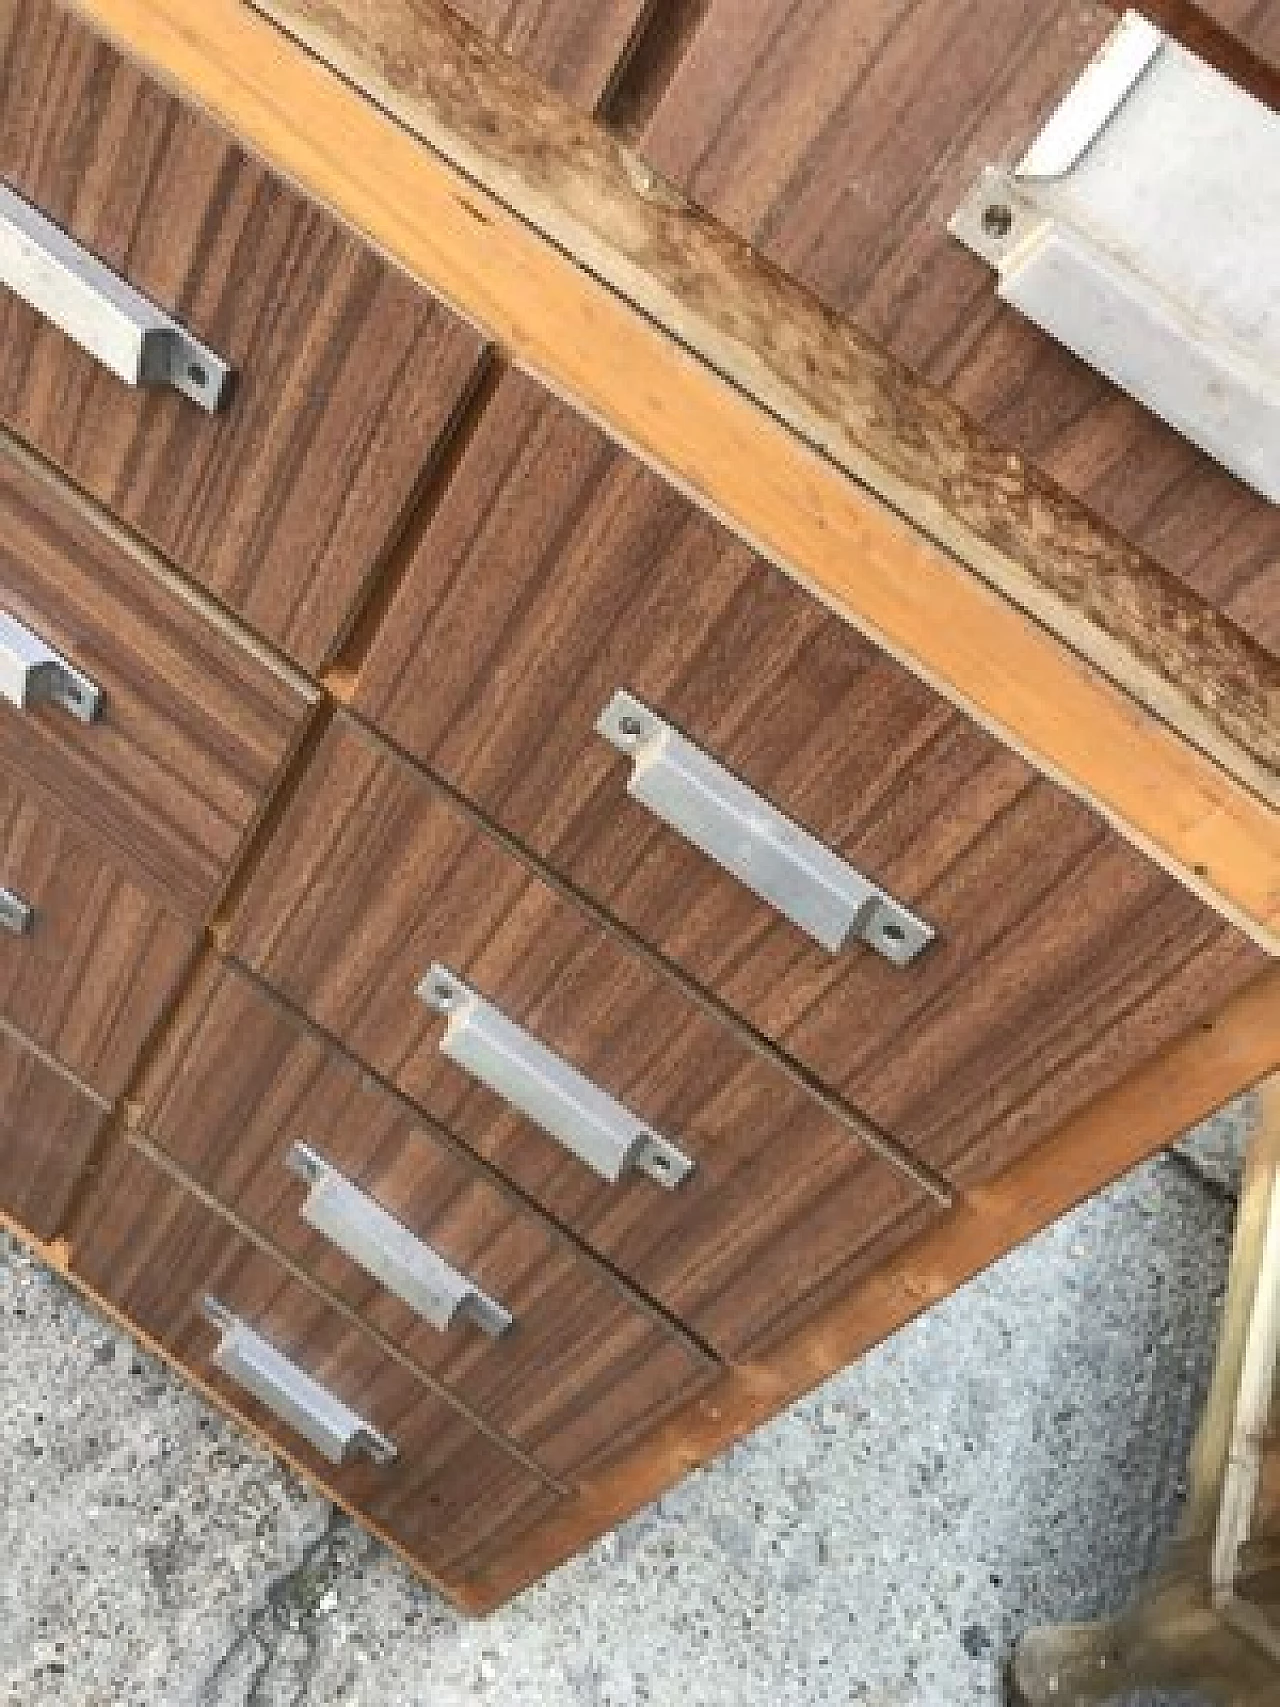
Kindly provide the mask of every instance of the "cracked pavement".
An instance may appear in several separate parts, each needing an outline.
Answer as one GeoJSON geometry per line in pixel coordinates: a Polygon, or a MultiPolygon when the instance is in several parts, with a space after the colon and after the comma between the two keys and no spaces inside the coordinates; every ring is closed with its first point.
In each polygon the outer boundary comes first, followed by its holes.
{"type": "Polygon", "coordinates": [[[1076,1212],[491,1619],[469,1623],[93,1312],[17,1247],[0,1240],[0,1700],[32,1707],[330,1707],[475,1707],[809,1707],[816,1703],[927,1707],[997,1703],[1007,1645],[1026,1624],[1113,1609],[1151,1568],[1176,1514],[1187,1450],[1207,1382],[1229,1244],[1242,1118],[1214,1121],[1185,1152],[1156,1160],[1076,1212]]]}

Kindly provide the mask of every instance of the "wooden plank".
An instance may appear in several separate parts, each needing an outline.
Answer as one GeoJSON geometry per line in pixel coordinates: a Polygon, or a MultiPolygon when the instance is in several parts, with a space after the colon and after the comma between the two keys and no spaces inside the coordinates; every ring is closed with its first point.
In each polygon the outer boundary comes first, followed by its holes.
{"type": "Polygon", "coordinates": [[[222,132],[165,93],[51,0],[0,0],[0,176],[140,289],[176,315],[236,368],[236,391],[216,418],[168,391],[129,391],[9,292],[0,301],[0,417],[218,598],[308,669],[322,662],[338,641],[482,358],[482,341],[318,210],[284,187],[222,132]]]}
{"type": "Polygon", "coordinates": [[[763,1357],[729,1375],[588,1490],[471,1577],[466,1590],[472,1605],[496,1606],[732,1444],[1039,1230],[1152,1154],[1280,1065],[1280,970],[1273,969],[1224,1006],[1213,1020],[1195,1029],[1066,1124],[1048,1141],[990,1184],[966,1196],[957,1210],[868,1277],[855,1281],[820,1314],[763,1357]]]}
{"type": "Polygon", "coordinates": [[[189,1176],[366,1320],[416,1365],[507,1435],[557,1478],[616,1456],[710,1378],[715,1364],[667,1322],[627,1294],[608,1270],[594,1263],[513,1193],[505,1192],[350,1058],[342,1055],[243,973],[212,963],[200,975],[136,1092],[143,1130],[189,1176]],[[307,1187],[287,1166],[293,1145],[305,1144],[512,1315],[511,1330],[495,1339],[464,1317],[445,1332],[420,1317],[301,1218],[307,1187]]]}
{"type": "MultiPolygon", "coordinates": [[[[1193,1467],[1193,1501],[1189,1515],[1207,1503],[1210,1488],[1196,1485],[1202,1479],[1213,1484],[1215,1521],[1205,1526],[1206,1538],[1211,1540],[1211,1588],[1217,1605],[1236,1593],[1242,1550],[1250,1540],[1264,1538],[1267,1515],[1261,1508],[1264,1470],[1270,1456],[1274,1465],[1275,1398],[1280,1389],[1280,1080],[1277,1076],[1260,1088],[1258,1122],[1252,1134],[1223,1317],[1224,1325],[1210,1396],[1197,1438],[1193,1467]]],[[[1280,1625],[1272,1641],[1280,1641],[1280,1625]]]]}
{"type": "Polygon", "coordinates": [[[212,905],[298,734],[310,697],[271,664],[212,623],[152,571],[146,557],[118,530],[110,530],[58,476],[6,437],[0,440],[0,594],[5,610],[66,656],[98,685],[104,696],[102,715],[86,725],[56,705],[0,706],[0,760],[110,849],[173,908],[197,922],[212,905]]]}
{"type": "Polygon", "coordinates": [[[915,1177],[872,1152],[875,1134],[853,1118],[845,1125],[656,970],[478,828],[427,780],[362,732],[339,719],[264,857],[227,933],[226,947],[417,1104],[433,1121],[482,1157],[721,1354],[740,1352],[788,1308],[852,1259],[872,1265],[940,1207],[915,1177]],[[675,1191],[633,1172],[611,1185],[439,1054],[443,1021],[414,995],[415,985],[438,960],[696,1160],[696,1171],[675,1191]]]}
{"type": "MultiPolygon", "coordinates": [[[[1101,0],[1065,7],[1053,0],[876,0],[709,0],[691,43],[660,85],[644,92],[648,112],[632,139],[659,171],[966,412],[991,438],[1027,460],[1206,602],[1280,656],[1280,512],[998,298],[992,270],[952,237],[947,224],[986,166],[1016,160],[1117,21],[1101,0]]],[[[654,34],[670,27],[661,8],[649,26],[654,34]]]]}
{"type": "Polygon", "coordinates": [[[1059,791],[525,375],[500,382],[417,542],[363,657],[349,659],[351,705],[586,895],[941,1172],[967,1181],[998,1168],[1260,971],[1264,956],[1076,802],[1059,791]],[[816,945],[626,793],[630,762],[594,732],[597,718],[619,688],[627,688],[757,792],[932,923],[938,939],[910,968],[896,968],[856,941],[835,956],[816,945]]]}
{"type": "Polygon", "coordinates": [[[58,817],[13,776],[0,773],[0,881],[34,908],[34,924],[25,935],[0,934],[0,1015],[21,1028],[107,1099],[117,1097],[195,950],[196,934],[105,858],[99,845],[58,817]]]}
{"type": "Polygon", "coordinates": [[[1087,798],[1184,881],[1273,947],[1280,915],[1280,833],[1264,795],[1275,728],[1264,658],[1202,606],[1194,610],[1147,565],[1006,456],[976,442],[958,413],[924,397],[883,357],[652,181],[633,156],[575,120],[426,0],[414,0],[414,54],[391,53],[407,14],[396,6],[364,8],[370,33],[337,35],[342,19],[297,5],[280,14],[431,143],[430,150],[238,0],[79,0],[79,8],[442,295],[776,561],[1039,765],[1087,798]],[[1085,614],[1096,600],[1111,609],[1115,631],[1085,614]],[[1081,661],[1077,649],[1126,684],[1123,692],[1081,661]]]}

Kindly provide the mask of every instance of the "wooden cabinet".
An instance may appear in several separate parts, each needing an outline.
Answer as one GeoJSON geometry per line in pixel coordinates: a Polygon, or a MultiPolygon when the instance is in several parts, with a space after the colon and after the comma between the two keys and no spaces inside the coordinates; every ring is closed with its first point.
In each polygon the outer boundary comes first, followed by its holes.
{"type": "Polygon", "coordinates": [[[441,1133],[242,974],[226,967],[207,969],[139,1091],[145,1131],[185,1172],[398,1346],[411,1361],[499,1427],[553,1475],[570,1475],[615,1455],[707,1380],[716,1366],[519,1199],[465,1160],[441,1133]],[[365,1210],[372,1203],[414,1239],[416,1247],[394,1249],[394,1233],[365,1210]],[[300,1150],[323,1165],[313,1179],[299,1171],[300,1150]],[[305,1205],[318,1192],[320,1199],[309,1223],[305,1205]],[[437,1314],[424,1320],[422,1294],[437,1314]],[[431,1272],[437,1258],[453,1273],[431,1272]]]}
{"type": "Polygon", "coordinates": [[[8,1030],[0,1031],[0,1212],[29,1229],[38,1239],[49,1240],[57,1234],[106,1118],[107,1105],[85,1092],[40,1054],[8,1030]]]}
{"type": "Polygon", "coordinates": [[[529,380],[511,377],[499,391],[417,549],[358,677],[353,705],[576,885],[938,1170],[968,1182],[1007,1164],[1119,1073],[1259,972],[1264,957],[1107,827],[529,380]],[[836,953],[815,942],[627,791],[633,762],[597,731],[597,722],[619,689],[633,694],[758,795],[761,815],[775,807],[925,920],[937,936],[910,965],[897,965],[855,937],[836,953]]]}
{"type": "Polygon", "coordinates": [[[187,600],[102,520],[24,453],[0,444],[0,612],[8,621],[2,645],[6,659],[20,643],[47,646],[86,678],[101,697],[92,721],[29,688],[29,703],[0,702],[0,766],[21,775],[103,842],[173,906],[198,920],[211,907],[300,730],[310,696],[187,600]]]}
{"type": "Polygon", "coordinates": [[[135,1151],[122,1147],[105,1170],[95,1210],[73,1231],[73,1274],[130,1319],[152,1342],[182,1358],[198,1379],[388,1534],[428,1571],[461,1569],[508,1527],[529,1522],[554,1504],[554,1487],[480,1429],[262,1251],[135,1151]],[[313,1446],[275,1402],[257,1398],[217,1364],[219,1330],[206,1313],[205,1300],[216,1303],[389,1442],[395,1457],[381,1464],[357,1441],[340,1467],[313,1446]]]}
{"type": "Polygon", "coordinates": [[[308,779],[284,816],[233,921],[228,946],[328,1030],[719,1350],[738,1353],[839,1266],[876,1261],[938,1208],[909,1174],[879,1157],[809,1093],[656,969],[594,923],[544,877],[486,835],[442,792],[354,727],[339,721],[314,756],[308,779]],[[415,991],[437,962],[474,987],[529,1039],[549,1050],[693,1161],[694,1171],[674,1190],[635,1170],[608,1181],[441,1051],[446,1022],[415,991]]]}
{"type": "Polygon", "coordinates": [[[0,178],[135,288],[173,315],[235,370],[231,397],[213,416],[171,390],[132,391],[13,294],[0,298],[0,417],[224,603],[305,666],[316,667],[334,650],[451,417],[475,380],[481,341],[189,107],[171,97],[51,0],[2,0],[0,12],[0,178]]]}
{"type": "Polygon", "coordinates": [[[0,883],[21,909],[0,932],[0,1015],[26,1033],[102,1096],[112,1098],[122,1091],[141,1049],[160,1019],[195,949],[195,933],[103,854],[95,837],[61,819],[18,778],[0,772],[0,883]]]}
{"type": "MultiPolygon", "coordinates": [[[[490,62],[461,22],[424,7],[303,7],[298,27],[342,36],[345,81],[240,0],[0,1],[0,763],[0,1072],[0,1210],[95,1295],[470,1608],[496,1605],[1278,1063],[1274,858],[1265,805],[1264,654],[1234,630],[1269,577],[1241,567],[1257,514],[1221,521],[1235,594],[1211,609],[1177,587],[1167,646],[1125,653],[1149,602],[1063,646],[1107,572],[1106,607],[1171,583],[825,314],[574,120],[490,62]],[[346,228],[79,20],[129,14],[178,85],[216,60],[212,109],[255,115],[255,141],[352,219],[346,228]],[[461,104],[478,164],[501,150],[502,206],[397,120],[447,127],[461,104]],[[1071,574],[1088,584],[1040,629],[994,589],[1058,595],[1071,574]],[[373,248],[373,239],[505,340],[498,349],[373,248]],[[372,41],[397,121],[354,92],[372,41]],[[431,106],[417,95],[422,36],[441,49],[431,106]],[[314,134],[316,105],[347,117],[356,146],[314,134]],[[773,567],[712,517],[713,507],[791,571],[773,567]],[[1048,525],[1069,525],[1068,550],[1046,571],[1048,525]]],[[[776,6],[457,2],[574,101],[621,124],[836,300],[890,316],[914,361],[937,326],[944,369],[975,313],[978,368],[1027,346],[952,290],[972,258],[936,253],[942,179],[923,205],[903,185],[990,144],[993,107],[959,138],[938,117],[996,92],[985,27],[928,1],[895,9],[797,5],[770,51],[776,6]],[[937,111],[900,157],[858,119],[865,75],[883,118],[900,51],[936,26],[937,111]],[[764,98],[799,81],[822,96],[799,124],[764,98]],[[832,211],[833,160],[875,178],[832,211]],[[769,185],[810,184],[774,214],[769,185]]],[[[1196,507],[1197,558],[1217,526],[1213,481],[1155,506],[1146,536],[1196,507]]],[[[1098,22],[1088,6],[1053,42],[1067,60],[1098,22]]]]}

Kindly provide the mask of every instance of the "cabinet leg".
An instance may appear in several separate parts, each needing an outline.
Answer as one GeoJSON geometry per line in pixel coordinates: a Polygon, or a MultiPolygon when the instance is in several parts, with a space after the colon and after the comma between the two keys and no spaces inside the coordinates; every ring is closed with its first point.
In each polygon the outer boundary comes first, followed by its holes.
{"type": "Polygon", "coordinates": [[[1123,1616],[1093,1624],[1052,1626],[1030,1631],[1017,1646],[1010,1670],[1011,1696],[1018,1707],[1091,1707],[1143,1688],[1194,1689],[1222,1707],[1280,1707],[1280,1686],[1274,1661],[1228,1625],[1202,1598],[1179,1585],[1156,1593],[1123,1616]]]}

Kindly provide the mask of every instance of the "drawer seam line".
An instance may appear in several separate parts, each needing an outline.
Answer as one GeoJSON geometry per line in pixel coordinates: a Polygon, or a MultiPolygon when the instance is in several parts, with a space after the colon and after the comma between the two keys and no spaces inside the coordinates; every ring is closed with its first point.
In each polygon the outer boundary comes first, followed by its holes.
{"type": "Polygon", "coordinates": [[[555,1476],[507,1434],[473,1410],[462,1398],[427,1372],[354,1309],[191,1176],[140,1129],[131,1126],[123,1120],[122,1138],[127,1147],[138,1153],[265,1255],[366,1337],[419,1384],[464,1417],[499,1448],[515,1458],[556,1493],[569,1494],[573,1485],[555,1476]]]}
{"type": "MultiPolygon", "coordinates": [[[[428,1128],[432,1139],[475,1174],[529,1214],[575,1256],[588,1262],[611,1287],[650,1316],[699,1357],[719,1367],[729,1367],[728,1360],[693,1328],[638,1284],[521,1187],[369,1063],[354,1054],[339,1037],[320,1024],[286,993],[273,987],[258,970],[230,954],[224,960],[337,1056],[356,1065],[362,1074],[395,1102],[418,1125],[428,1128]]],[[[136,1097],[140,1123],[145,1116],[136,1097]]]]}
{"type": "Polygon", "coordinates": [[[630,929],[604,906],[550,866],[454,786],[357,713],[344,707],[340,714],[357,724],[362,732],[434,788],[488,838],[521,863],[526,870],[561,896],[669,982],[675,983],[708,1016],[731,1031],[753,1053],[775,1066],[799,1089],[832,1116],[850,1136],[908,1178],[943,1209],[955,1206],[955,1192],[943,1176],[916,1157],[831,1088],[824,1085],[812,1072],[689,973],[630,929]]]}

